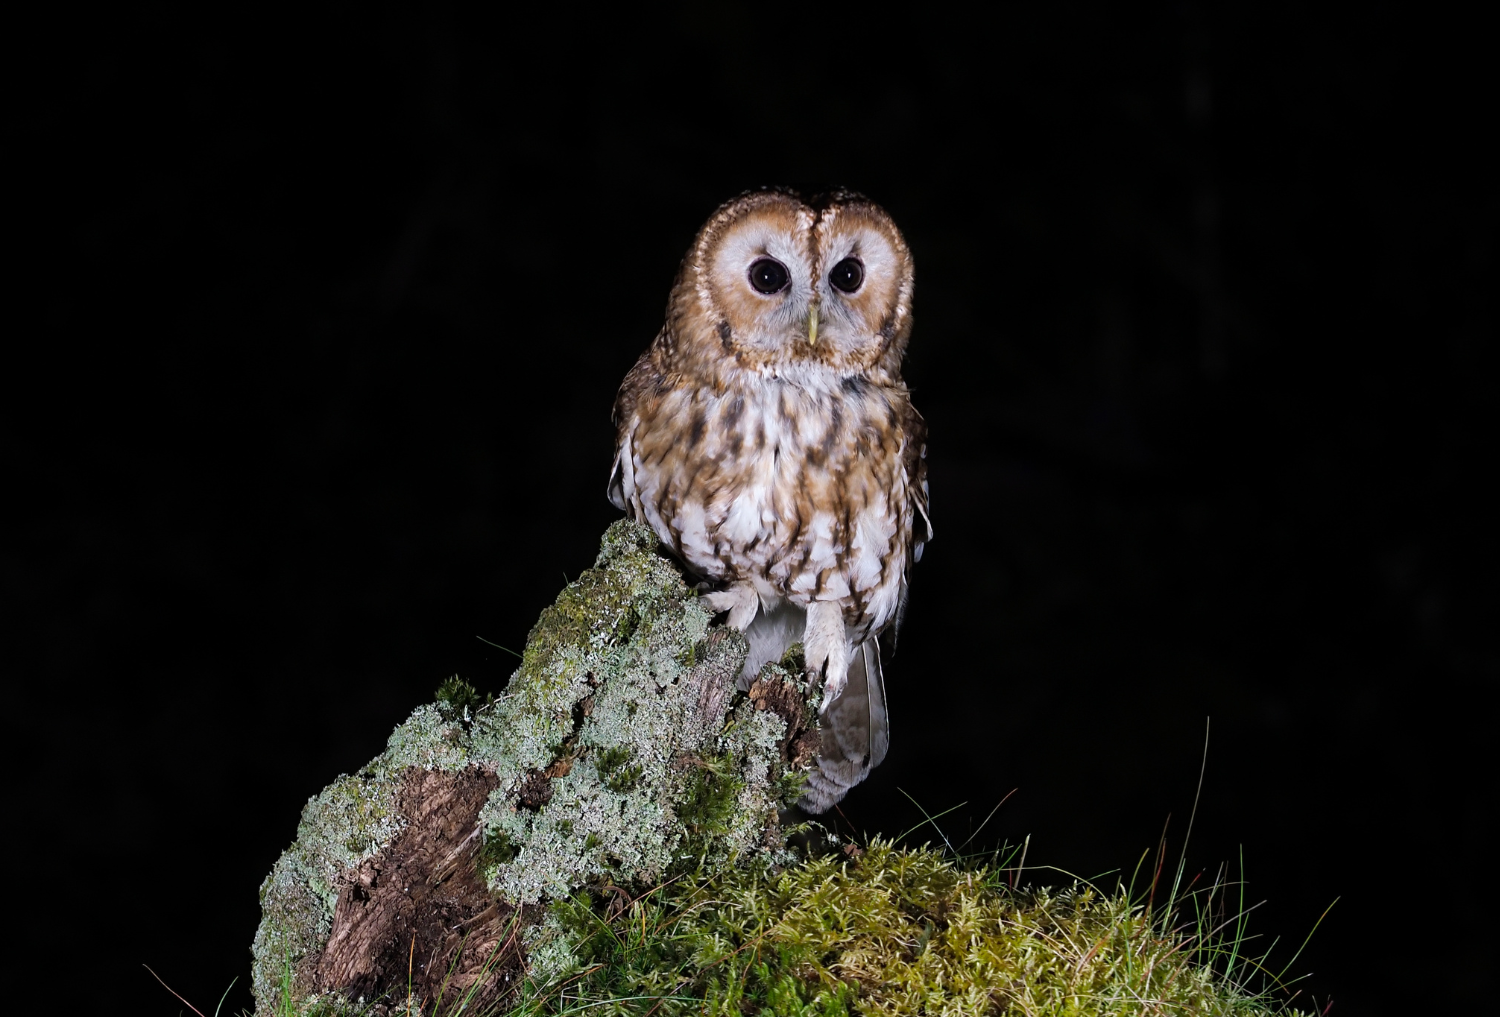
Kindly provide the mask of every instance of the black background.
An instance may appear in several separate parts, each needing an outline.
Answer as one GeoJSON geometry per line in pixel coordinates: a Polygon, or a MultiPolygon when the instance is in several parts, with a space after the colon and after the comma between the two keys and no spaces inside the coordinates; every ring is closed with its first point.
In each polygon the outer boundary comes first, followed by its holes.
{"type": "Polygon", "coordinates": [[[890,758],[843,807],[854,827],[894,835],[921,819],[905,791],[962,837],[1014,787],[980,842],[1031,837],[1028,860],[1090,876],[1134,865],[1167,821],[1175,860],[1198,779],[1206,717],[1213,728],[1189,871],[1244,862],[1258,930],[1285,961],[1332,900],[1340,899],[1295,967],[1307,993],[1347,1014],[1466,1008],[1488,967],[1480,822],[1492,809],[1486,699],[1495,683],[1492,443],[1482,437],[1494,335],[1495,133],[1476,27],[1373,4],[1349,16],[1290,3],[1039,6],[990,18],[756,5],[595,15],[561,7],[545,24],[357,5],[193,17],[171,7],[47,24],[28,43],[41,58],[21,97],[28,130],[10,159],[34,171],[15,197],[25,233],[12,308],[26,333],[8,374],[6,614],[32,648],[9,682],[30,696],[12,722],[24,820],[15,826],[33,972],[114,1010],[170,1014],[182,1009],[138,967],[146,961],[203,1010],[239,975],[227,1006],[243,1006],[258,888],[310,795],[379,752],[389,729],[454,671],[498,691],[514,663],[475,635],[518,650],[538,611],[591,560],[613,510],[605,500],[614,387],[655,332],[681,252],[715,205],[749,186],[855,187],[885,205],[908,235],[919,271],[908,379],[929,424],[934,541],[916,575],[909,623],[888,677],[894,729],[890,758]]]}

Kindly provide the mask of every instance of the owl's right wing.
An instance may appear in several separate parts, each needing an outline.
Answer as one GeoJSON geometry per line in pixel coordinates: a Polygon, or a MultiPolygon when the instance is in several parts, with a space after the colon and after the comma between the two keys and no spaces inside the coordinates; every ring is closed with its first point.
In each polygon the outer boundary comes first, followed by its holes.
{"type": "Polygon", "coordinates": [[[629,434],[617,445],[615,458],[607,489],[607,497],[615,507],[633,517],[634,513],[630,502],[627,497],[625,487],[626,471],[633,463],[633,453],[629,434]]]}
{"type": "Polygon", "coordinates": [[[662,374],[655,364],[652,345],[637,361],[622,381],[612,412],[612,419],[616,429],[616,442],[615,457],[607,490],[607,496],[612,504],[629,515],[635,516],[630,496],[634,486],[630,476],[635,461],[632,444],[634,432],[639,423],[638,411],[641,398],[645,393],[660,386],[662,382],[662,374]]]}

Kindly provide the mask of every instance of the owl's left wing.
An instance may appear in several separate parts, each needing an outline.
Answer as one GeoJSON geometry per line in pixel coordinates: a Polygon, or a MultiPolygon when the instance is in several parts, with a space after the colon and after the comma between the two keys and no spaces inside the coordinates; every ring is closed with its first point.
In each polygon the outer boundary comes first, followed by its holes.
{"type": "Polygon", "coordinates": [[[828,707],[820,719],[820,747],[815,766],[808,772],[808,785],[798,805],[809,813],[820,814],[840,802],[850,789],[864,780],[872,769],[884,760],[889,746],[889,731],[881,657],[877,639],[872,637],[855,648],[850,660],[846,685],[841,693],[828,707]]]}
{"type": "Polygon", "coordinates": [[[933,538],[934,533],[929,514],[929,493],[927,475],[927,451],[925,422],[918,411],[907,402],[902,423],[906,439],[903,456],[903,465],[908,493],[913,509],[912,531],[908,541],[908,556],[902,567],[901,591],[893,621],[883,634],[888,641],[889,648],[894,651],[899,630],[903,621],[907,605],[910,572],[913,565],[921,560],[926,543],[933,538]]]}
{"type": "Polygon", "coordinates": [[[911,546],[911,559],[913,563],[920,561],[926,544],[935,535],[929,514],[929,495],[926,458],[925,434],[919,447],[915,465],[907,470],[914,510],[913,532],[911,546]]]}
{"type": "Polygon", "coordinates": [[[909,571],[934,533],[929,516],[926,453],[926,427],[922,416],[907,402],[901,423],[905,437],[902,464],[907,495],[912,503],[912,531],[907,542],[907,558],[902,564],[900,593],[894,617],[881,633],[874,634],[854,648],[844,689],[821,716],[822,743],[816,765],[809,773],[807,791],[799,804],[806,812],[822,813],[841,800],[849,789],[861,782],[885,758],[889,743],[889,724],[880,645],[883,640],[893,651],[907,604],[909,571]]]}

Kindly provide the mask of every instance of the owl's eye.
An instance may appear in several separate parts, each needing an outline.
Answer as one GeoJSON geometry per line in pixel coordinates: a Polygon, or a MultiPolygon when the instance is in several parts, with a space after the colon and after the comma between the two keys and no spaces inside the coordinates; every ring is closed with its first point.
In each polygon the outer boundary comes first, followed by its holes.
{"type": "Polygon", "coordinates": [[[863,280],[863,267],[860,261],[852,256],[844,259],[835,265],[829,274],[829,281],[837,289],[843,292],[852,294],[860,288],[863,280]]]}
{"type": "Polygon", "coordinates": [[[749,280],[753,288],[763,294],[773,294],[785,288],[789,280],[789,274],[785,266],[772,258],[760,258],[750,265],[749,280]]]}

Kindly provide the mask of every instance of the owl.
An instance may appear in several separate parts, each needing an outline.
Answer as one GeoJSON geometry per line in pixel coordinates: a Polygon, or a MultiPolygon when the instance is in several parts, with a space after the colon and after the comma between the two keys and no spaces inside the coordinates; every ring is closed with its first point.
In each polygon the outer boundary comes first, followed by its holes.
{"type": "Polygon", "coordinates": [[[609,484],[611,502],[645,524],[705,583],[707,606],[745,634],[751,647],[739,683],[746,688],[766,661],[779,660],[792,643],[801,642],[810,678],[821,681],[821,751],[800,805],[815,814],[833,806],[884,757],[889,741],[879,637],[892,644],[906,606],[909,570],[932,535],[927,506],[925,427],[901,378],[900,365],[912,326],[913,258],[901,234],[883,209],[859,195],[842,192],[808,203],[786,190],[746,193],[720,207],[700,230],[676,277],[662,330],[624,379],[616,401],[617,451],[609,484]]]}

